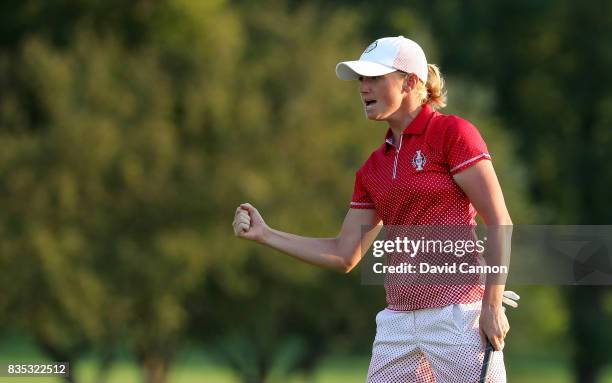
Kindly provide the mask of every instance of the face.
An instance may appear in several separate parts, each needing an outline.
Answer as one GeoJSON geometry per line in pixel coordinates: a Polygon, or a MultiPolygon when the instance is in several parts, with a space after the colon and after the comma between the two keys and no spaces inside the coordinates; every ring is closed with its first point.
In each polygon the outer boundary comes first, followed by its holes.
{"type": "Polygon", "coordinates": [[[400,108],[404,99],[407,94],[404,85],[407,76],[399,72],[393,72],[382,76],[369,77],[363,76],[359,77],[360,85],[360,93],[364,108],[365,114],[368,119],[381,121],[390,119],[400,108]]]}

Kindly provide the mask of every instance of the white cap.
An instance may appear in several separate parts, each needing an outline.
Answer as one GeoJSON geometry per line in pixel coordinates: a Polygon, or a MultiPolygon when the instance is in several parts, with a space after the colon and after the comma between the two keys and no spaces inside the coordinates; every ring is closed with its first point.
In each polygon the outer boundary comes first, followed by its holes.
{"type": "Polygon", "coordinates": [[[354,80],[362,76],[372,77],[373,76],[379,76],[399,70],[408,73],[415,73],[425,84],[427,81],[428,67],[425,54],[421,47],[415,42],[402,36],[397,36],[378,39],[368,46],[357,61],[347,61],[338,63],[336,67],[336,73],[339,78],[343,80],[354,80]]]}

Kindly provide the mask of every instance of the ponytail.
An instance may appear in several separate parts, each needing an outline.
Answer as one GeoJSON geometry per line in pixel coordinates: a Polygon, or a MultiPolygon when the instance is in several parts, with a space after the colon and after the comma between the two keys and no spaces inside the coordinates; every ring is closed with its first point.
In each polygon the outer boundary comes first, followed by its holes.
{"type": "Polygon", "coordinates": [[[429,104],[434,109],[440,109],[446,107],[447,93],[444,87],[444,80],[438,66],[434,64],[428,64],[428,76],[427,83],[423,85],[423,83],[419,81],[419,92],[423,104],[429,104]]]}

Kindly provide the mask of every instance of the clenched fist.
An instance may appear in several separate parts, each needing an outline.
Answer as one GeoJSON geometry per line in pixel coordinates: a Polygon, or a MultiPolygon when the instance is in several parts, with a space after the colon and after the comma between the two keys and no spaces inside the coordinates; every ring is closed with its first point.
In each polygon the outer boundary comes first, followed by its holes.
{"type": "Polygon", "coordinates": [[[243,203],[236,210],[233,224],[234,233],[237,237],[257,241],[261,241],[265,233],[269,228],[265,223],[258,210],[248,203],[243,203]]]}

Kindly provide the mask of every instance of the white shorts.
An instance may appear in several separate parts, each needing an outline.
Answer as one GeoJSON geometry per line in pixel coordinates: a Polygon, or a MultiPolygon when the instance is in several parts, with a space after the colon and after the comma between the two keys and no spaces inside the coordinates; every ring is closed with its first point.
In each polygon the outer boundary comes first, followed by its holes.
{"type": "MultiPolygon", "coordinates": [[[[376,315],[377,330],[373,346],[372,357],[368,372],[367,383],[395,383],[418,382],[453,383],[475,383],[479,381],[484,356],[485,342],[480,334],[479,325],[481,301],[468,304],[452,304],[444,307],[403,312],[384,309],[376,315]]],[[[502,352],[492,352],[487,383],[506,383],[506,375],[502,352]]]]}

